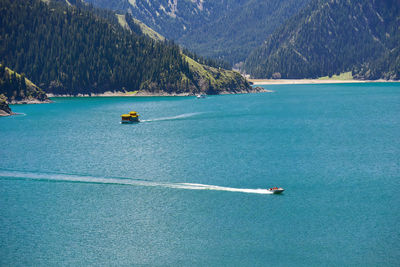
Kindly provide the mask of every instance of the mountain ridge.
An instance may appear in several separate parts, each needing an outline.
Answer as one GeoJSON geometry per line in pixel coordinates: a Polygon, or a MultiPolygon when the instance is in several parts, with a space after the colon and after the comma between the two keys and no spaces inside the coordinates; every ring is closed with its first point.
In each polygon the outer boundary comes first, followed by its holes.
{"type": "Polygon", "coordinates": [[[262,1],[254,0],[223,0],[219,1],[201,0],[154,0],[150,1],[144,0],[129,1],[125,0],[86,0],[97,6],[130,13],[135,18],[141,21],[154,30],[169,39],[173,40],[204,57],[225,60],[232,65],[245,59],[252,49],[262,44],[266,35],[271,34],[275,29],[299,10],[311,0],[266,0],[262,1]]]}
{"type": "Polygon", "coordinates": [[[244,70],[256,78],[314,78],[352,71],[353,77],[360,79],[399,79],[400,51],[399,53],[400,31],[396,26],[400,19],[395,15],[400,13],[400,3],[395,0],[380,1],[370,0],[313,0],[305,9],[291,19],[268,38],[262,46],[251,53],[244,64],[244,70]]]}

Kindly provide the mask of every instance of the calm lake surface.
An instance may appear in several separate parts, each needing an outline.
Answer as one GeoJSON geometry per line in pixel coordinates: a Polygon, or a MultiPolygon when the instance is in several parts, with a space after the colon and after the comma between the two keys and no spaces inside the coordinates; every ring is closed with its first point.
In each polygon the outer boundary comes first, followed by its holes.
{"type": "Polygon", "coordinates": [[[264,86],[276,92],[256,94],[213,96],[201,100],[193,97],[93,98],[54,98],[52,104],[12,106],[13,111],[25,114],[0,119],[0,266],[105,265],[220,266],[349,266],[399,266],[400,255],[400,85],[392,83],[371,83],[366,84],[312,85],[286,85],[264,86]],[[120,115],[131,110],[139,111],[143,122],[135,125],[120,125],[120,115]],[[271,195],[260,189],[279,186],[287,190],[281,195],[271,195]]]}

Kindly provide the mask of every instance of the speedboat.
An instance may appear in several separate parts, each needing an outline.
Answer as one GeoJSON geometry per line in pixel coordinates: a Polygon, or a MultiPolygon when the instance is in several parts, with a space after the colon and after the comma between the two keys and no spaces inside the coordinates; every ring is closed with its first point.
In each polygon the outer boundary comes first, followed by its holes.
{"type": "Polygon", "coordinates": [[[281,194],[284,190],[285,189],[278,187],[280,188],[276,187],[271,188],[267,189],[269,191],[273,193],[274,194],[281,194]]]}

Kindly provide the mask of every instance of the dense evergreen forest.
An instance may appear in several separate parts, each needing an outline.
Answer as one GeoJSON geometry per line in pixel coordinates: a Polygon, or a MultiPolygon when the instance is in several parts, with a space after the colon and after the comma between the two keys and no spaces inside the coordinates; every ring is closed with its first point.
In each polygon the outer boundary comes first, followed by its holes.
{"type": "Polygon", "coordinates": [[[354,77],[360,79],[400,79],[400,33],[399,24],[400,4],[399,0],[313,0],[305,9],[271,35],[261,47],[253,52],[247,59],[244,66],[245,71],[257,78],[314,78],[352,71],[354,77]]]}
{"type": "MultiPolygon", "coordinates": [[[[215,83],[222,87],[209,89],[208,75],[198,76],[190,67],[188,61],[181,51],[178,45],[168,41],[162,42],[157,42],[141,34],[122,29],[114,17],[105,11],[99,11],[95,12],[83,6],[68,6],[58,1],[52,1],[45,3],[39,0],[0,0],[0,59],[4,65],[9,66],[18,72],[23,73],[47,92],[58,94],[83,94],[102,93],[106,91],[133,91],[137,90],[152,91],[158,90],[168,93],[198,92],[203,91],[218,93],[227,84],[215,83]]],[[[234,84],[227,80],[233,90],[249,90],[249,86],[245,80],[235,80],[234,84]]]]}
{"type": "Polygon", "coordinates": [[[307,4],[310,0],[208,0],[150,0],[85,0],[97,6],[132,13],[133,17],[140,20],[156,31],[169,39],[171,39],[206,58],[222,59],[232,65],[244,60],[253,49],[261,45],[268,34],[270,34],[278,27],[307,4]]]}
{"type": "Polygon", "coordinates": [[[4,99],[5,96],[7,100],[13,97],[19,99],[20,99],[24,98],[27,93],[27,87],[25,77],[24,75],[17,76],[16,72],[11,72],[2,65],[0,63],[0,91],[4,99]]]}
{"type": "Polygon", "coordinates": [[[240,1],[238,6],[227,10],[226,14],[219,16],[207,23],[203,23],[187,32],[181,37],[177,39],[177,42],[194,51],[206,57],[222,59],[232,64],[240,63],[246,59],[252,50],[260,46],[268,35],[272,34],[276,29],[307,4],[310,0],[248,0],[246,1],[240,1]]]}
{"type": "MultiPolygon", "coordinates": [[[[182,52],[186,55],[198,62],[198,63],[217,68],[222,68],[227,70],[231,70],[233,68],[232,67],[228,62],[221,59],[209,58],[200,55],[190,50],[183,47],[181,47],[182,52]]],[[[131,14],[127,13],[123,16],[125,16],[125,20],[128,25],[130,30],[135,33],[140,35],[142,34],[146,34],[136,22],[135,24],[135,18],[133,18],[131,14]]],[[[161,41],[157,38],[153,38],[154,40],[159,41],[161,41]]]]}
{"type": "Polygon", "coordinates": [[[15,72],[1,64],[0,65],[0,93],[4,99],[11,103],[17,103],[25,101],[35,100],[40,102],[47,101],[48,99],[44,91],[39,88],[26,78],[24,74],[19,74],[15,72]]]}

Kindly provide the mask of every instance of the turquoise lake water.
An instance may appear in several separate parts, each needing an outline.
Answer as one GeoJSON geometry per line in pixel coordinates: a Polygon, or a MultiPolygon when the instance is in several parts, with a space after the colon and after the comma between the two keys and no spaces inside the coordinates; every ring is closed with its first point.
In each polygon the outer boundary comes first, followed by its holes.
{"type": "Polygon", "coordinates": [[[55,98],[52,104],[12,106],[13,111],[24,114],[0,119],[0,266],[156,265],[174,266],[399,266],[400,255],[400,85],[392,83],[372,83],[367,84],[311,85],[286,85],[264,86],[276,92],[256,94],[213,96],[201,100],[193,97],[93,98],[55,98]],[[133,109],[141,114],[142,124],[120,125],[120,115],[133,109]],[[281,195],[271,195],[260,189],[279,186],[287,190],[281,195]]]}

